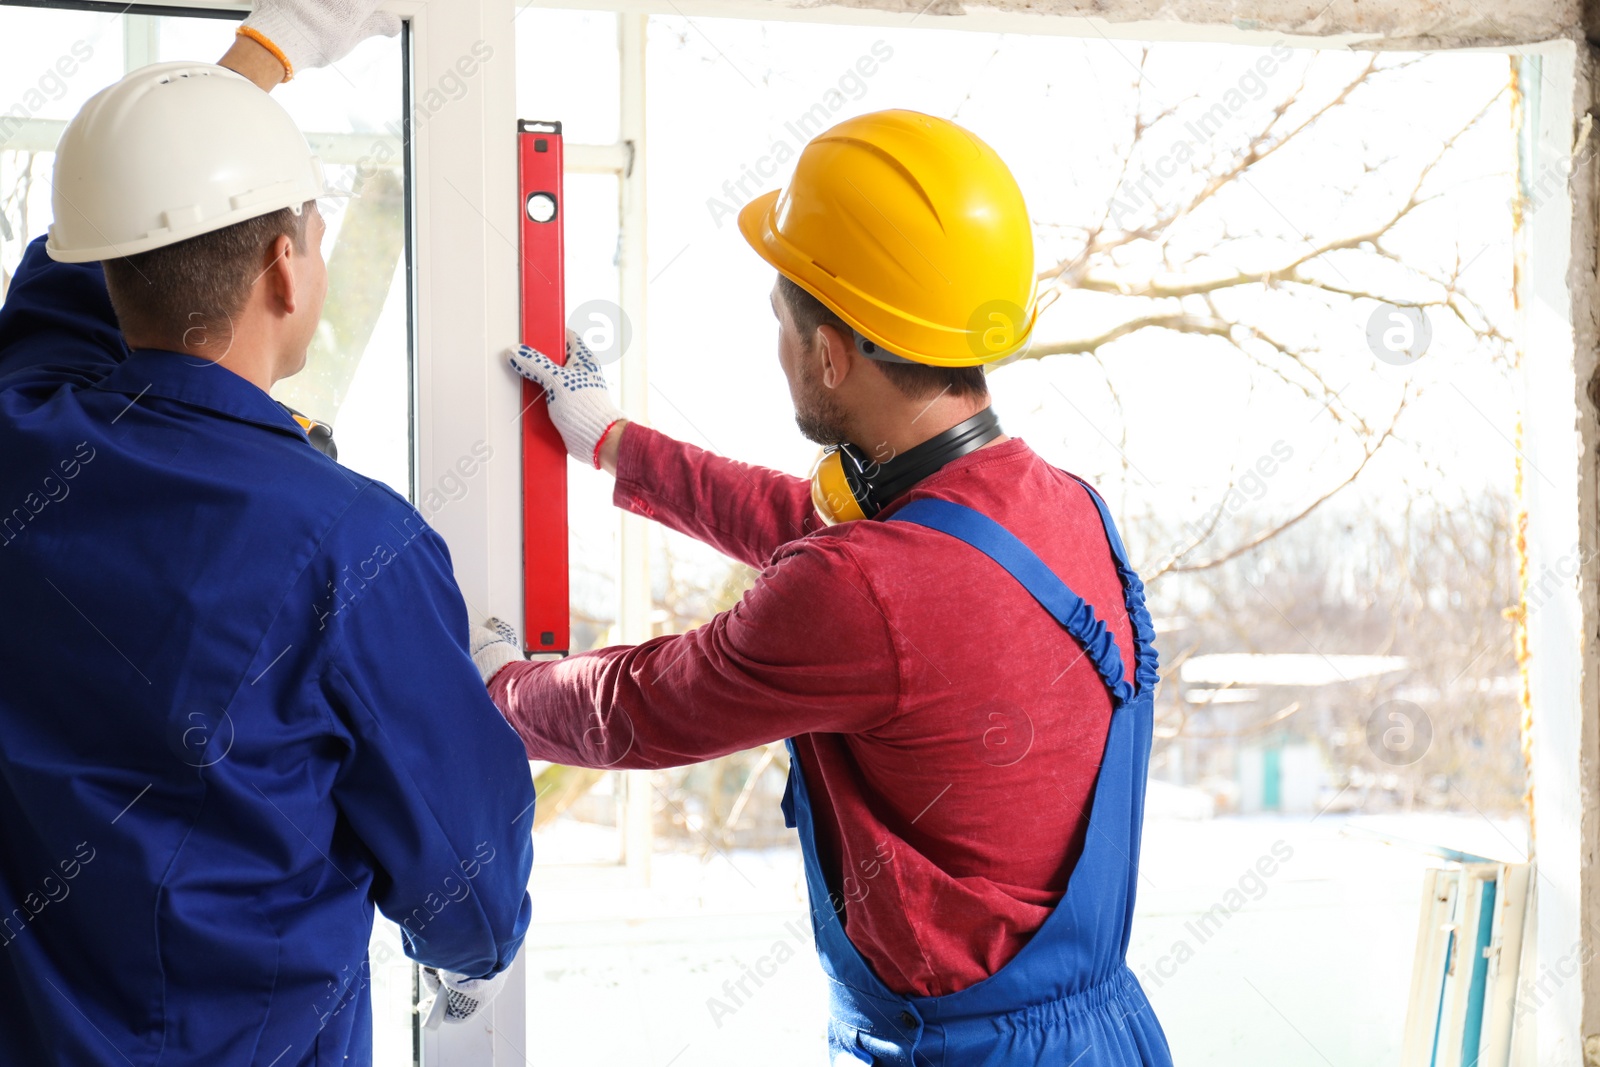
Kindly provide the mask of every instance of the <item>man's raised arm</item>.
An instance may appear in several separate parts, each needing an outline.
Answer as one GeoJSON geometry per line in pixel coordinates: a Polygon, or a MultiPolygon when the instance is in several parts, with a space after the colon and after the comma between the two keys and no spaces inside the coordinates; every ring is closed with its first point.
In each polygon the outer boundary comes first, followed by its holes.
{"type": "Polygon", "coordinates": [[[569,332],[566,363],[560,366],[526,345],[510,358],[513,369],[546,392],[553,420],[573,458],[617,475],[614,503],[695,538],[748,565],[764,568],[782,545],[812,532],[821,525],[811,502],[809,484],[803,479],[724,458],[628,421],[612,403],[599,364],[582,340],[569,332]]]}

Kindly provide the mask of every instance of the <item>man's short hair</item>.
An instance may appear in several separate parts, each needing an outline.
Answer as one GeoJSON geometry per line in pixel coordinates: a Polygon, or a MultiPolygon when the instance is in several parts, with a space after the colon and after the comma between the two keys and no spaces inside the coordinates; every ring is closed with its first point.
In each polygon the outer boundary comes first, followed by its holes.
{"type": "MultiPolygon", "coordinates": [[[[902,394],[911,399],[920,399],[947,393],[956,397],[982,398],[989,394],[981,366],[951,367],[872,360],[874,364],[902,394]]],[[[808,345],[820,324],[829,324],[840,330],[847,340],[855,338],[853,329],[829,308],[787,276],[778,275],[779,291],[797,328],[808,345]]]]}
{"type": "Polygon", "coordinates": [[[231,326],[246,304],[255,281],[265,272],[267,252],[280,235],[290,237],[296,252],[305,252],[308,217],[314,202],[307,202],[298,213],[286,208],[163,247],[102,262],[110,298],[123,332],[145,343],[155,342],[182,351],[185,337],[231,338],[231,326]]]}

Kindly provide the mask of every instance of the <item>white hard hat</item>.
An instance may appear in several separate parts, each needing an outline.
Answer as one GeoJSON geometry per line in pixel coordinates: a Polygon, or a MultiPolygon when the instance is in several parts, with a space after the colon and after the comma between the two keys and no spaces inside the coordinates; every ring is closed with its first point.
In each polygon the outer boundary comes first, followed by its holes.
{"type": "Polygon", "coordinates": [[[172,62],[142,67],[92,97],[69,123],[57,147],[52,197],[54,216],[46,246],[50,257],[61,262],[83,262],[118,258],[159,248],[285,208],[299,209],[306,201],[342,193],[327,187],[320,162],[287,112],[253,83],[227,68],[206,63],[172,62]]]}

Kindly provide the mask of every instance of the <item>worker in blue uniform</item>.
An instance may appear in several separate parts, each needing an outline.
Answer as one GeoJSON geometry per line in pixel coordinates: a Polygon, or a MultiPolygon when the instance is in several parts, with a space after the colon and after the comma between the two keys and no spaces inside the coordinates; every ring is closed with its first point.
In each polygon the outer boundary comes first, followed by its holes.
{"type": "MultiPolygon", "coordinates": [[[[135,72],[90,100],[64,133],[54,168],[54,221],[47,240],[29,246],[0,311],[0,904],[0,1065],[366,1064],[372,1060],[368,952],[375,906],[402,927],[406,952],[425,967],[436,1020],[464,1019],[496,992],[528,926],[533,790],[521,743],[488,698],[467,651],[469,622],[444,543],[401,496],[327,457],[265,390],[301,366],[327,289],[315,199],[326,192],[319,164],[281,106],[235,70],[208,64],[163,64],[135,72]]],[[[265,85],[331,58],[383,24],[367,6],[340,20],[342,38],[296,16],[298,0],[271,0],[272,47],[246,34],[224,59],[265,85]]]]}

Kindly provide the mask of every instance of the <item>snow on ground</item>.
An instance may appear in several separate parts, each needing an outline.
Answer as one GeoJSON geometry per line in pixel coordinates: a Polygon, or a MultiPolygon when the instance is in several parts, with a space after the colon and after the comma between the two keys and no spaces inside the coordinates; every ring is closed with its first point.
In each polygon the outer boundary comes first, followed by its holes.
{"type": "MultiPolygon", "coordinates": [[[[1138,912],[1129,953],[1183,1066],[1358,1067],[1397,1063],[1423,870],[1433,859],[1407,845],[1386,844],[1378,835],[1468,847],[1460,842],[1521,839],[1517,827],[1492,825],[1476,816],[1386,816],[1381,819],[1332,815],[1152,820],[1146,825],[1138,912]]],[[[823,979],[811,947],[797,850],[698,857],[658,853],[649,891],[631,888],[621,868],[535,867],[535,924],[528,937],[530,1062],[646,1067],[716,1067],[760,1063],[767,1067],[814,1067],[825,1063],[823,979]]]]}

